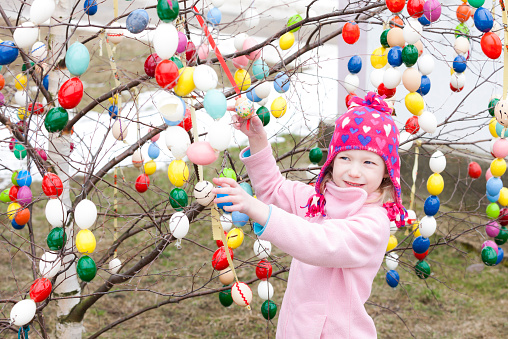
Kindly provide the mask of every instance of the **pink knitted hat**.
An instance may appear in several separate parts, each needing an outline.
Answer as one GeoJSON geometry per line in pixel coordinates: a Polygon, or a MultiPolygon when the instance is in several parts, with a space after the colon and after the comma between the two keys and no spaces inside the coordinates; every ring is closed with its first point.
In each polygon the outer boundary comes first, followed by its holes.
{"type": "Polygon", "coordinates": [[[352,104],[348,111],[336,120],[334,133],[329,146],[327,159],[320,172],[315,185],[316,194],[310,197],[307,205],[302,208],[308,208],[307,216],[315,216],[318,212],[325,216],[324,209],[326,202],[322,192],[320,192],[320,186],[327,168],[339,152],[347,150],[365,150],[373,152],[382,157],[385,162],[389,176],[394,186],[396,201],[384,204],[391,221],[395,221],[398,227],[403,226],[407,212],[402,205],[400,179],[400,161],[398,152],[399,142],[399,132],[391,116],[392,110],[380,96],[373,92],[369,92],[364,99],[356,97],[350,100],[352,104]]]}

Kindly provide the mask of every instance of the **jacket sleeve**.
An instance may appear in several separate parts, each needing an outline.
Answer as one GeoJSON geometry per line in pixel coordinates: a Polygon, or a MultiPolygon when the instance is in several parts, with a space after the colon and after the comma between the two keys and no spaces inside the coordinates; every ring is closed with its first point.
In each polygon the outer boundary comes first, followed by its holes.
{"type": "Polygon", "coordinates": [[[369,263],[374,256],[379,255],[379,251],[386,251],[390,234],[389,219],[380,206],[363,206],[356,214],[345,219],[327,219],[320,223],[314,223],[295,215],[286,212],[272,205],[271,215],[259,238],[271,242],[280,249],[300,261],[315,266],[339,268],[349,268],[362,267],[369,263]]]}
{"type": "Polygon", "coordinates": [[[301,207],[305,205],[310,196],[315,193],[314,188],[301,182],[288,180],[283,177],[272,153],[271,145],[269,145],[254,155],[250,155],[250,148],[244,149],[240,154],[240,158],[245,165],[253,188],[258,199],[267,204],[272,204],[288,212],[296,214],[305,212],[301,207]]]}

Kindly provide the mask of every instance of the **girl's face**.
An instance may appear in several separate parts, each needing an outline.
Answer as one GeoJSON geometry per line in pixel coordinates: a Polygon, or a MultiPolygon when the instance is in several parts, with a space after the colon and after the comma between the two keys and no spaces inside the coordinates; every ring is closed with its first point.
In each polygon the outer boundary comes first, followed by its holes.
{"type": "Polygon", "coordinates": [[[338,187],[345,188],[355,187],[364,189],[369,194],[375,192],[379,187],[384,177],[388,176],[385,163],[381,157],[376,153],[364,150],[347,150],[337,154],[334,160],[332,177],[334,182],[338,187]]]}

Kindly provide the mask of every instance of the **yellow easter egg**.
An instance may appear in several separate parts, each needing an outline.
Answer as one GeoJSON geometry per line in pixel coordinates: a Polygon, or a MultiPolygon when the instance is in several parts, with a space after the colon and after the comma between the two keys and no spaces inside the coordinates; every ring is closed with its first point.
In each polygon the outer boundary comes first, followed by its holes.
{"type": "Polygon", "coordinates": [[[179,97],[185,96],[192,92],[195,88],[195,86],[193,78],[195,68],[193,67],[186,67],[179,70],[179,74],[180,74],[178,79],[177,84],[174,88],[174,91],[176,95],[181,96],[179,97]]]}
{"type": "Polygon", "coordinates": [[[83,229],[78,232],[78,233],[76,237],[76,247],[79,252],[84,254],[89,253],[87,254],[93,253],[96,247],[96,240],[92,232],[88,229],[83,229]]]}
{"type": "Polygon", "coordinates": [[[430,195],[438,195],[443,191],[444,187],[444,181],[442,177],[439,173],[434,173],[428,178],[427,185],[427,189],[430,195]]]}
{"type": "Polygon", "coordinates": [[[286,99],[282,97],[278,97],[272,102],[270,111],[272,115],[276,118],[280,118],[281,117],[286,113],[287,105],[286,99]]]}
{"type": "Polygon", "coordinates": [[[115,94],[115,95],[108,99],[111,105],[117,105],[118,103],[118,93],[115,94]]]}
{"type": "Polygon", "coordinates": [[[251,79],[249,74],[246,70],[242,69],[238,69],[235,73],[234,75],[234,79],[238,87],[241,91],[245,91],[246,90],[250,87],[251,83],[251,79]]]}
{"type": "Polygon", "coordinates": [[[295,41],[295,37],[293,33],[291,32],[287,32],[280,37],[279,42],[280,47],[282,50],[286,50],[290,48],[291,48],[295,41]]]}
{"type": "Polygon", "coordinates": [[[502,205],[503,206],[507,206],[508,204],[508,188],[504,187],[500,190],[500,195],[498,201],[498,203],[502,205]]]}
{"type": "Polygon", "coordinates": [[[412,227],[412,229],[414,233],[413,233],[415,238],[419,236],[421,236],[420,230],[419,227],[419,222],[415,222],[412,227]]]}
{"type": "Polygon", "coordinates": [[[18,90],[24,90],[26,86],[27,82],[27,76],[21,73],[15,76],[15,88],[18,90]]]}
{"type": "Polygon", "coordinates": [[[7,215],[10,220],[12,220],[15,216],[15,215],[19,209],[23,208],[22,207],[19,203],[15,202],[14,202],[10,204],[9,205],[7,211],[7,215]]]}
{"type": "Polygon", "coordinates": [[[500,177],[505,173],[507,165],[505,160],[501,158],[495,158],[491,163],[490,168],[491,172],[494,177],[500,177]]]}
{"type": "Polygon", "coordinates": [[[168,176],[171,183],[175,186],[179,187],[183,186],[186,181],[188,180],[189,174],[189,170],[186,164],[183,160],[173,160],[170,164],[168,168],[168,176]]]}
{"type": "Polygon", "coordinates": [[[378,47],[380,48],[375,49],[372,54],[370,60],[373,67],[377,69],[383,68],[387,63],[387,59],[388,49],[387,49],[383,47],[378,47]]]}
{"type": "Polygon", "coordinates": [[[239,228],[235,228],[231,230],[230,230],[227,236],[227,244],[229,248],[235,249],[239,247],[243,242],[244,238],[244,234],[242,230],[239,228]]]}
{"type": "Polygon", "coordinates": [[[28,117],[27,110],[23,107],[19,107],[17,113],[19,119],[22,120],[26,118],[24,117],[28,117]]]}
{"type": "Polygon", "coordinates": [[[144,170],[146,175],[151,175],[155,173],[156,169],[156,164],[154,160],[149,160],[144,166],[144,170]]]}
{"type": "Polygon", "coordinates": [[[497,138],[499,137],[496,131],[496,129],[497,119],[494,117],[490,119],[489,126],[489,131],[491,135],[495,138],[497,138]]]}
{"type": "Polygon", "coordinates": [[[417,116],[421,115],[425,107],[424,102],[422,97],[419,93],[415,92],[411,92],[413,93],[408,93],[405,98],[405,104],[407,109],[413,114],[417,116]]]}
{"type": "Polygon", "coordinates": [[[398,244],[398,240],[397,239],[394,235],[390,235],[389,240],[387,247],[386,253],[387,252],[388,252],[395,248],[398,244]]]}

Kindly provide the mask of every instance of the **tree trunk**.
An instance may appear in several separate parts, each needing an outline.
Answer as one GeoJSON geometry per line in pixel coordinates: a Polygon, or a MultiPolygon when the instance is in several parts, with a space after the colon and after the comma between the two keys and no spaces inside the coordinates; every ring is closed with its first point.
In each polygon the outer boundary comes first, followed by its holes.
{"type": "MultiPolygon", "coordinates": [[[[54,133],[49,135],[48,156],[63,183],[63,193],[60,198],[66,207],[70,209],[72,205],[69,194],[70,182],[70,170],[69,161],[71,137],[70,134],[64,134],[54,133]]],[[[83,322],[70,322],[66,321],[67,316],[75,305],[79,302],[79,298],[57,300],[57,313],[56,338],[81,338],[84,330],[83,322]]],[[[58,276],[55,285],[54,296],[79,296],[81,291],[76,271],[76,265],[73,263],[74,255],[68,255],[63,258],[63,267],[67,270],[58,276]]],[[[57,26],[53,19],[51,23],[56,25],[51,28],[48,46],[51,50],[49,64],[58,68],[58,61],[65,57],[66,25],[57,26]],[[63,49],[62,54],[58,53],[63,49]]],[[[63,69],[58,69],[50,73],[49,78],[49,90],[55,99],[60,86],[68,77],[68,72],[63,69]]],[[[69,0],[57,0],[55,11],[53,17],[59,20],[68,20],[71,10],[71,4],[69,0]]],[[[71,252],[74,238],[73,222],[69,222],[66,226],[67,243],[65,244],[66,252],[71,252]]]]}

